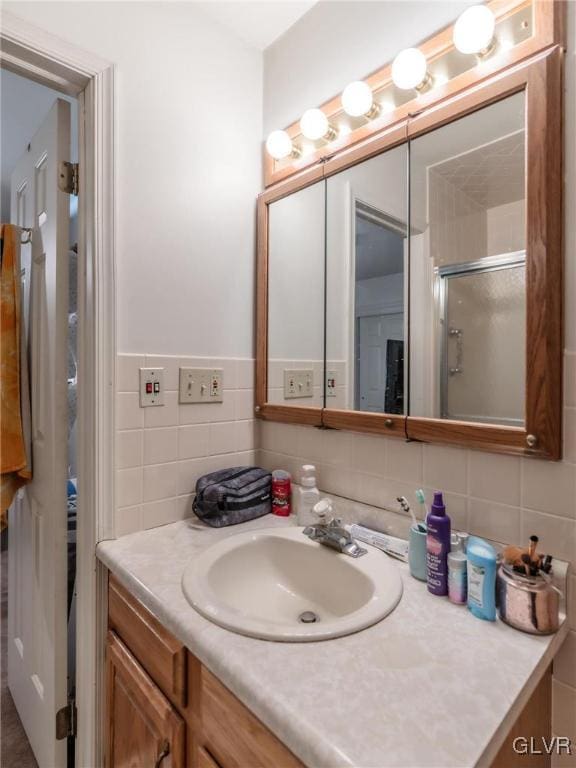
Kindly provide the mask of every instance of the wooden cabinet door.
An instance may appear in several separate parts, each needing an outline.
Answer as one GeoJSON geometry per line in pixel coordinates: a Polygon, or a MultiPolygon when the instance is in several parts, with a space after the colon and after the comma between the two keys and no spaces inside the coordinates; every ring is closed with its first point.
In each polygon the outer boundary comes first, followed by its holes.
{"type": "Polygon", "coordinates": [[[185,725],[183,720],[126,647],[113,632],[108,632],[107,648],[108,699],[107,768],[184,768],[185,758],[185,725]]]}

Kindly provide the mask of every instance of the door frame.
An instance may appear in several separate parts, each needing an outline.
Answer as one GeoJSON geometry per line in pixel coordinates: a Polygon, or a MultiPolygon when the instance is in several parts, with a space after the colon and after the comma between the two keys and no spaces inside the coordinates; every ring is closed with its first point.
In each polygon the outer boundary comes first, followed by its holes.
{"type": "Polygon", "coordinates": [[[115,130],[114,65],[59,38],[4,10],[0,32],[0,66],[51,88],[76,97],[79,102],[79,162],[80,166],[79,235],[78,243],[80,257],[78,311],[78,449],[77,598],[77,660],[76,695],[78,734],[76,742],[76,765],[81,768],[103,764],[104,680],[104,644],[107,612],[105,570],[97,561],[95,553],[97,542],[115,536],[114,520],[116,309],[115,270],[115,130]],[[82,627],[81,643],[78,628],[82,627]]]}

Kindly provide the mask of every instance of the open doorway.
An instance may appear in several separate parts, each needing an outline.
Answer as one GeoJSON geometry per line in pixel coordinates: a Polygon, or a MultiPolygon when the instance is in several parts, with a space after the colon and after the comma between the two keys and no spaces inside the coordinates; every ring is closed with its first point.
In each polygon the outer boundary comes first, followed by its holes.
{"type": "MultiPolygon", "coordinates": [[[[67,691],[66,670],[58,682],[63,692],[64,708],[52,698],[48,714],[35,726],[46,728],[46,737],[55,752],[56,731],[75,734],[76,765],[94,766],[103,764],[104,661],[103,651],[106,628],[106,574],[95,557],[97,541],[114,536],[115,368],[115,261],[114,66],[108,61],[56,36],[3,9],[0,33],[0,67],[76,99],[79,105],[78,242],[79,289],[78,298],[78,357],[77,458],[78,488],[76,594],[77,631],[76,654],[76,706],[66,701],[67,691]]],[[[50,639],[52,635],[39,626],[39,632],[50,641],[43,644],[45,664],[56,666],[59,649],[50,639]]],[[[43,759],[43,766],[66,766],[66,739],[64,735],[57,757],[43,759]]],[[[53,615],[54,603],[44,605],[35,620],[53,615]]],[[[65,348],[63,363],[58,369],[67,375],[67,352],[65,348]]],[[[64,629],[66,633],[66,582],[64,578],[64,629]]],[[[64,378],[65,392],[63,411],[67,406],[67,378],[64,378]]],[[[63,505],[55,505],[66,513],[66,493],[64,489],[63,505]]],[[[67,436],[60,442],[66,448],[67,436]]],[[[67,312],[67,299],[62,302],[67,312]]]]}
{"type": "Polygon", "coordinates": [[[28,379],[30,395],[22,385],[20,393],[20,410],[30,409],[30,419],[24,437],[32,468],[32,480],[16,493],[2,531],[2,596],[3,602],[2,685],[2,766],[41,765],[54,758],[74,765],[74,740],[66,737],[52,750],[50,703],[63,704],[75,697],[76,535],[77,466],[76,440],[78,287],[78,197],[58,189],[59,162],[78,163],[78,101],[2,68],[0,72],[1,106],[1,222],[21,228],[18,258],[20,339],[21,379],[28,379]],[[51,603],[45,614],[44,635],[40,632],[37,617],[51,603]],[[55,649],[56,668],[43,656],[55,649]]]}
{"type": "Polygon", "coordinates": [[[356,200],[355,207],[354,301],[355,399],[354,409],[370,412],[396,414],[404,414],[404,340],[405,336],[404,291],[404,276],[406,229],[403,224],[390,217],[375,207],[356,200]]]}

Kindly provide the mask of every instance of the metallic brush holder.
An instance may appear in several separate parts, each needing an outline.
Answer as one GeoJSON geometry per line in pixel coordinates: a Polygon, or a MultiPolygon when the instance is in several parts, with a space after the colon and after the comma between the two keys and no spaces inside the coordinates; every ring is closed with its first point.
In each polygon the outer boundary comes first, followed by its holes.
{"type": "Polygon", "coordinates": [[[558,630],[560,621],[559,614],[561,593],[552,583],[550,577],[543,573],[533,576],[527,576],[514,571],[511,566],[504,564],[498,568],[496,586],[496,594],[499,616],[504,622],[517,629],[528,633],[542,635],[551,634],[558,630]]]}

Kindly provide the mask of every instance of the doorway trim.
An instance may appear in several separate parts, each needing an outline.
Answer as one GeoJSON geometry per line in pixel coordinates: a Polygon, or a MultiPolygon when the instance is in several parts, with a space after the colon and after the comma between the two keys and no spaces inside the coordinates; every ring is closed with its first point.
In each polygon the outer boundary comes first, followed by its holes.
{"type": "Polygon", "coordinates": [[[96,544],[101,540],[114,537],[115,367],[116,358],[115,223],[115,132],[114,65],[81,49],[8,12],[2,11],[0,34],[0,66],[27,78],[77,98],[79,102],[79,154],[80,176],[79,219],[79,248],[78,435],[77,610],[77,675],[76,679],[78,736],[76,742],[76,766],[86,768],[103,764],[104,666],[104,636],[106,624],[106,588],[105,571],[95,557],[96,544]]]}

